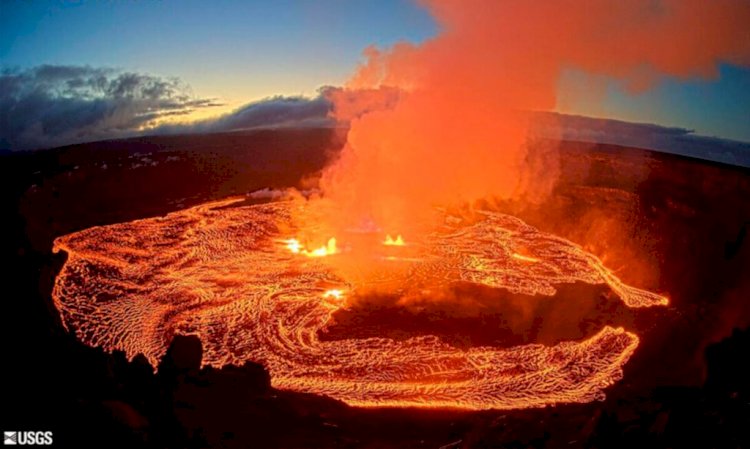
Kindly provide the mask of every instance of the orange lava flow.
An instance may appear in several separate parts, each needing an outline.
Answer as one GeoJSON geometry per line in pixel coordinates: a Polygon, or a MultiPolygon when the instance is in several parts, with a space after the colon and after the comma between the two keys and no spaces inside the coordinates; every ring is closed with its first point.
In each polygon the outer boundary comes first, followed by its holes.
{"type": "MultiPolygon", "coordinates": [[[[305,257],[302,246],[288,245],[295,235],[281,235],[280,229],[295,230],[295,219],[305,206],[295,201],[241,207],[231,199],[198,206],[161,217],[87,229],[55,239],[54,251],[66,251],[68,258],[55,282],[53,297],[64,323],[82,342],[108,350],[123,350],[130,358],[142,353],[155,367],[175,334],[198,335],[204,347],[203,364],[218,367],[252,361],[265,365],[275,388],[326,395],[354,406],[401,406],[500,409],[536,407],[565,402],[587,402],[605,397],[602,390],[622,377],[622,368],[638,345],[638,336],[621,328],[604,327],[597,335],[580,342],[563,342],[553,346],[534,344],[504,349],[489,347],[455,348],[430,335],[400,341],[384,338],[371,338],[322,341],[317,334],[328,325],[334,312],[347,306],[347,299],[375,281],[368,278],[343,279],[333,262],[347,256],[345,234],[329,257],[305,257]]],[[[410,250],[409,257],[375,257],[382,266],[377,282],[387,281],[405,293],[412,289],[463,281],[525,294],[555,295],[555,285],[579,281],[610,286],[629,307],[644,307],[668,303],[664,297],[624,284],[595,257],[567,240],[540,232],[511,216],[486,212],[480,221],[468,223],[447,214],[433,232],[402,247],[387,250],[410,250]]],[[[372,237],[382,244],[384,235],[372,237]]]]}

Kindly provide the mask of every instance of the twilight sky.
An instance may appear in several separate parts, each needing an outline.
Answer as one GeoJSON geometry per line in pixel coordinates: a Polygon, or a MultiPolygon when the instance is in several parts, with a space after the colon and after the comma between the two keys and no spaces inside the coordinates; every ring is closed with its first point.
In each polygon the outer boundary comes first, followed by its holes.
{"type": "Polygon", "coordinates": [[[413,2],[397,0],[346,1],[342,0],[285,0],[239,1],[171,0],[165,1],[113,2],[63,2],[57,1],[3,2],[0,18],[0,60],[5,67],[27,67],[41,64],[106,66],[164,76],[176,76],[191,86],[197,96],[218,98],[232,107],[274,95],[313,95],[321,85],[340,85],[351,75],[365,47],[372,44],[387,46],[400,40],[421,41],[436,32],[436,27],[427,13],[413,2]]]}
{"type": "MultiPolygon", "coordinates": [[[[401,40],[420,42],[437,33],[437,26],[427,12],[414,2],[407,0],[329,0],[207,1],[203,0],[111,2],[14,1],[0,0],[0,69],[21,72],[42,65],[110,68],[157,77],[177,77],[196,98],[211,99],[213,106],[190,109],[189,113],[175,116],[182,120],[192,120],[229,112],[249,103],[276,95],[313,97],[322,85],[342,85],[362,59],[362,50],[370,44],[385,47],[401,40]]],[[[689,128],[700,134],[750,142],[750,69],[723,65],[713,81],[662,79],[650,90],[634,93],[608,79],[571,68],[560,78],[557,110],[561,112],[689,128]]]]}

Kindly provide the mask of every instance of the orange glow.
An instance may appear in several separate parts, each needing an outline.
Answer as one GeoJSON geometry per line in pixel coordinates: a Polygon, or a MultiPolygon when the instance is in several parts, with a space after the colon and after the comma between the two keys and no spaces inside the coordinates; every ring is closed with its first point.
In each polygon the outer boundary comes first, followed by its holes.
{"type": "Polygon", "coordinates": [[[324,298],[330,298],[341,299],[343,296],[343,291],[339,289],[332,289],[324,292],[323,297],[324,298]]]}
{"type": "Polygon", "coordinates": [[[514,253],[510,256],[515,259],[524,261],[529,262],[539,262],[540,260],[536,258],[524,255],[518,253],[514,253]]]}
{"type": "Polygon", "coordinates": [[[479,0],[421,0],[443,31],[420,44],[401,42],[384,49],[369,47],[364,52],[364,61],[341,91],[331,92],[335,117],[351,121],[347,144],[338,158],[325,172],[321,184],[326,197],[337,202],[339,214],[328,219],[340,228],[369,216],[383,228],[404,230],[437,205],[455,205],[483,198],[535,200],[545,197],[554,188],[559,172],[558,155],[554,148],[542,153],[528,153],[527,141],[538,136],[529,135],[528,118],[522,111],[552,111],[558,106],[558,83],[565,67],[612,78],[635,91],[644,90],[666,75],[682,79],[717,77],[719,63],[750,66],[750,48],[747,44],[750,3],[746,0],[624,0],[560,0],[536,1],[479,0]]]}
{"type": "Polygon", "coordinates": [[[302,248],[301,244],[300,243],[297,239],[287,239],[286,244],[287,248],[293,253],[297,254],[301,252],[302,248]]]}
{"type": "Polygon", "coordinates": [[[286,247],[291,252],[295,254],[301,254],[310,257],[324,257],[338,253],[336,238],[330,238],[325,246],[321,246],[312,250],[305,249],[297,239],[285,239],[286,247]]]}
{"type": "Polygon", "coordinates": [[[401,235],[398,235],[395,240],[390,236],[392,235],[387,235],[385,241],[382,243],[387,246],[404,246],[405,244],[403,239],[401,235]]]}
{"type": "MultiPolygon", "coordinates": [[[[175,334],[197,335],[203,343],[203,364],[218,367],[252,361],[265,365],[275,388],[326,395],[359,407],[397,406],[502,409],[536,407],[563,402],[586,402],[602,398],[604,388],[621,378],[622,368],[638,345],[638,336],[623,329],[608,327],[586,340],[546,346],[535,344],[504,349],[492,347],[456,348],[429,334],[400,341],[383,338],[346,339],[322,342],[317,336],[330,324],[332,315],[344,305],[344,297],[374,285],[389,285],[407,295],[422,284],[436,287],[462,281],[529,295],[555,295],[557,285],[576,282],[609,285],[629,307],[647,307],[666,304],[666,298],[622,283],[600,260],[569,241],[540,232],[514,217],[482,211],[480,221],[468,223],[447,215],[410,247],[415,257],[402,259],[408,270],[388,270],[395,265],[383,261],[377,279],[344,277],[336,264],[352,256],[347,252],[335,258],[297,258],[304,250],[299,245],[278,245],[278,229],[292,229],[300,235],[308,234],[294,218],[292,202],[226,207],[238,200],[227,200],[202,205],[161,217],[87,229],[55,239],[54,251],[65,251],[68,257],[54,285],[53,298],[65,326],[85,343],[110,351],[121,350],[130,358],[142,353],[156,367],[175,334]],[[538,259],[534,264],[510,256],[522,247],[538,259]]],[[[369,263],[378,267],[382,256],[373,254],[369,263]]]]}
{"type": "Polygon", "coordinates": [[[330,326],[334,313],[368,292],[408,298],[465,284],[522,295],[555,296],[560,285],[579,283],[607,286],[627,307],[640,308],[668,305],[667,297],[623,283],[601,260],[574,242],[536,230],[516,217],[475,208],[469,220],[447,212],[479,199],[531,201],[543,199],[555,186],[559,169],[558,152],[530,153],[526,111],[555,109],[558,80],[565,66],[612,78],[635,90],[644,89],[661,76],[709,78],[717,74],[717,62],[748,66],[747,25],[750,21],[750,3],[746,0],[632,0],[617,2],[598,0],[519,1],[489,0],[423,0],[443,31],[420,44],[399,43],[387,49],[368,48],[365,61],[343,89],[330,90],[334,117],[350,123],[346,145],[320,176],[320,198],[245,206],[234,199],[205,204],[157,218],[92,228],[56,238],[53,249],[69,254],[54,285],[53,298],[64,325],[85,343],[109,351],[122,350],[130,359],[141,353],[156,367],[175,334],[197,335],[203,343],[203,364],[218,367],[250,361],[265,365],[274,388],[324,395],[356,406],[448,407],[480,410],[525,408],[603,399],[605,388],[622,378],[622,368],[640,344],[637,334],[607,325],[586,340],[503,348],[488,346],[459,349],[429,334],[401,340],[380,337],[321,340],[319,335],[330,326]],[[401,235],[383,237],[382,229],[402,232],[410,238],[407,246],[401,235]]]}

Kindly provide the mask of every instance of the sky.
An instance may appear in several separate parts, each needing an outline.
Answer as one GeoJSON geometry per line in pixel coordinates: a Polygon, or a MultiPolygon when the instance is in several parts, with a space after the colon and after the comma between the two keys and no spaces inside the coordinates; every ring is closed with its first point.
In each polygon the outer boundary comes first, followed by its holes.
{"type": "MultiPolygon", "coordinates": [[[[401,40],[419,43],[438,33],[438,26],[428,13],[415,2],[407,0],[284,0],[250,1],[204,0],[109,2],[16,1],[0,0],[0,68],[19,72],[43,65],[109,68],[168,79],[175,76],[195,98],[211,99],[210,107],[195,107],[186,112],[171,114],[172,120],[193,120],[229,112],[249,103],[277,95],[314,97],[320,86],[340,86],[353,74],[366,46],[387,47],[401,40]]],[[[703,135],[750,141],[750,69],[723,65],[712,80],[660,78],[649,90],[634,92],[612,80],[571,68],[561,75],[557,111],[566,113],[682,127],[703,135]]]]}
{"type": "Polygon", "coordinates": [[[616,81],[574,70],[567,71],[561,76],[557,111],[595,117],[610,118],[640,123],[649,123],[686,128],[702,135],[750,142],[750,68],[721,64],[715,78],[707,80],[695,78],[684,80],[666,77],[660,77],[650,89],[634,92],[616,81]]]}
{"type": "Polygon", "coordinates": [[[232,108],[273,95],[313,95],[321,85],[340,85],[350,76],[367,45],[389,46],[400,40],[419,42],[436,33],[437,28],[427,12],[411,1],[391,0],[323,0],[211,1],[199,0],[119,2],[65,2],[41,1],[3,2],[0,18],[0,60],[3,66],[26,67],[42,64],[106,66],[166,76],[177,76],[190,85],[198,96],[219,98],[232,108]]]}

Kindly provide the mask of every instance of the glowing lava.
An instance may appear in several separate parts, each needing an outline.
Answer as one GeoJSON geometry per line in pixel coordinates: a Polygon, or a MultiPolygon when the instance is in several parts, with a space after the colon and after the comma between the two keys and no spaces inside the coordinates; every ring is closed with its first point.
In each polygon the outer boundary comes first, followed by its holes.
{"type": "Polygon", "coordinates": [[[330,238],[326,245],[325,245],[312,250],[305,249],[298,239],[289,239],[285,241],[286,247],[288,249],[295,254],[302,254],[308,257],[322,257],[335,254],[338,252],[335,238],[330,238]]]}
{"type": "MultiPolygon", "coordinates": [[[[345,306],[347,298],[368,287],[367,280],[343,279],[332,263],[347,256],[320,257],[281,233],[280,229],[300,231],[292,218],[305,211],[296,201],[231,207],[235,199],[206,204],[160,217],[88,229],[58,238],[53,250],[67,252],[68,258],[56,280],[52,296],[66,327],[88,345],[125,352],[130,358],[143,353],[155,367],[175,334],[198,335],[204,347],[203,364],[219,367],[250,360],[265,365],[275,388],[326,395],[356,406],[402,406],[495,409],[534,407],[564,402],[586,402],[603,398],[603,389],[622,377],[621,369],[638,345],[638,336],[619,328],[605,327],[590,339],[547,346],[535,344],[504,349],[491,347],[455,348],[430,335],[399,341],[383,338],[374,338],[321,341],[317,334],[327,326],[334,312],[345,306]]],[[[629,307],[645,307],[667,303],[667,298],[625,285],[595,257],[567,240],[544,234],[513,217],[486,212],[480,221],[466,224],[456,217],[444,216],[433,232],[403,248],[419,254],[396,264],[407,269],[383,270],[379,275],[407,293],[412,289],[464,281],[526,294],[555,295],[555,285],[580,281],[592,284],[608,284],[629,307]]],[[[338,252],[334,239],[325,246],[325,255],[338,252]]]]}
{"type": "Polygon", "coordinates": [[[528,262],[539,262],[540,260],[536,258],[524,255],[518,253],[514,253],[510,256],[515,259],[528,262]]]}
{"type": "Polygon", "coordinates": [[[387,235],[385,240],[384,240],[383,244],[387,246],[404,246],[405,244],[403,239],[401,235],[399,235],[394,239],[391,235],[387,235]]]}
{"type": "Polygon", "coordinates": [[[324,298],[330,298],[341,299],[343,296],[343,291],[339,289],[332,289],[324,292],[323,297],[324,298]]]}

